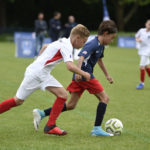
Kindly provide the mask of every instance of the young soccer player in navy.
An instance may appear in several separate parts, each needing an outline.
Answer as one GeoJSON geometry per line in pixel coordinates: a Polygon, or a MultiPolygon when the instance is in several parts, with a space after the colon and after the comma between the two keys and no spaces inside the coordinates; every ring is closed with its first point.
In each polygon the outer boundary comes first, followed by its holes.
{"type": "Polygon", "coordinates": [[[137,85],[136,89],[140,90],[144,88],[145,74],[146,71],[148,75],[150,78],[150,69],[149,65],[150,63],[150,19],[148,19],[145,24],[145,28],[141,28],[136,34],[135,36],[137,44],[138,49],[138,53],[140,57],[140,82],[138,86],[137,85]]]}
{"type": "MultiPolygon", "coordinates": [[[[109,99],[101,84],[96,79],[93,74],[93,70],[97,62],[99,66],[104,73],[106,77],[107,80],[111,83],[113,83],[113,80],[108,73],[108,72],[104,64],[102,59],[104,56],[104,51],[105,47],[103,46],[107,45],[112,42],[112,41],[116,35],[117,31],[117,28],[115,24],[112,20],[107,20],[109,21],[103,21],[100,25],[98,29],[98,36],[97,36],[92,40],[85,44],[85,46],[84,46],[79,54],[80,57],[77,64],[78,68],[80,68],[85,71],[91,74],[91,79],[87,82],[85,78],[78,74],[74,74],[73,76],[73,80],[72,81],[67,88],[67,90],[71,93],[71,97],[69,101],[65,104],[63,109],[62,112],[67,110],[71,110],[74,109],[84,90],[88,90],[89,93],[95,95],[99,101],[97,108],[95,123],[92,132],[91,130],[91,135],[94,136],[112,136],[112,134],[110,134],[104,131],[101,127],[101,126],[106,109],[109,99]]],[[[42,118],[49,115],[51,111],[51,108],[50,108],[43,111],[38,109],[34,109],[33,111],[34,121],[34,126],[37,131],[38,127],[42,118]]]]}
{"type": "Polygon", "coordinates": [[[69,71],[77,73],[83,76],[88,80],[90,79],[90,74],[82,70],[75,65],[74,66],[72,54],[73,52],[73,48],[77,48],[78,49],[82,47],[85,43],[86,42],[89,35],[90,34],[88,29],[84,26],[80,24],[75,27],[71,30],[70,38],[63,38],[55,42],[49,44],[45,47],[42,48],[39,55],[35,61],[27,67],[24,78],[17,92],[15,97],[11,98],[0,103],[0,114],[5,112],[12,108],[13,107],[18,106],[23,103],[28,96],[32,94],[35,90],[39,89],[43,90],[47,90],[52,93],[56,96],[56,99],[53,105],[50,117],[43,131],[47,134],[65,135],[67,133],[66,132],[58,128],[55,124],[56,124],[56,120],[59,115],[61,112],[64,106],[64,104],[67,99],[67,92],[59,82],[50,74],[53,68],[63,60],[64,60],[66,66],[69,71]]]}

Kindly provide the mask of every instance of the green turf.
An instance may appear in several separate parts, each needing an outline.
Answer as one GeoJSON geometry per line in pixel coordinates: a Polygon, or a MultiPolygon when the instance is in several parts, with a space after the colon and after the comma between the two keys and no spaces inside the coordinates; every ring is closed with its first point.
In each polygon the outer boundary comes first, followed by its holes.
{"type": "MultiPolygon", "coordinates": [[[[98,101],[94,96],[85,92],[78,104],[75,110],[68,112],[64,112],[59,118],[57,122],[58,126],[68,131],[69,134],[63,137],[43,134],[43,128],[48,118],[43,119],[40,125],[38,132],[35,133],[32,122],[32,109],[37,108],[43,109],[52,105],[54,101],[55,97],[51,94],[47,92],[37,91],[31,95],[23,105],[0,115],[0,150],[149,150],[150,148],[150,114],[149,110],[150,104],[150,80],[146,74],[145,89],[138,92],[135,88],[139,81],[139,58],[135,49],[120,49],[116,47],[108,47],[105,52],[105,56],[104,61],[110,74],[114,80],[114,84],[110,85],[99,68],[95,66],[95,75],[105,89],[110,98],[110,102],[107,109],[103,124],[109,119],[114,117],[120,119],[123,123],[124,127],[124,131],[121,136],[109,137],[91,137],[90,134],[95,118],[96,109],[98,101]]],[[[15,45],[12,43],[0,43],[0,102],[15,95],[17,89],[23,77],[25,68],[34,60],[32,59],[27,59],[15,58],[15,45]]],[[[63,63],[55,67],[57,68],[51,73],[66,87],[71,80],[72,73],[68,72],[63,63]]]]}

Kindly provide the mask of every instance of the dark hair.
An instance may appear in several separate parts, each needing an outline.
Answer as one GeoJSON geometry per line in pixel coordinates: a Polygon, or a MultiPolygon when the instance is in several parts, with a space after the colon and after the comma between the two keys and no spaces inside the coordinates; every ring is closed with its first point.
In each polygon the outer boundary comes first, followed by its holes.
{"type": "Polygon", "coordinates": [[[54,17],[58,15],[58,14],[62,14],[58,11],[56,11],[53,13],[54,17]]]}
{"type": "Polygon", "coordinates": [[[150,21],[150,19],[148,19],[147,18],[146,23],[149,21],[150,21]]]}
{"type": "Polygon", "coordinates": [[[38,15],[39,16],[41,14],[45,15],[44,14],[43,12],[39,12],[38,15]]]}
{"type": "Polygon", "coordinates": [[[110,20],[105,20],[107,21],[103,21],[99,26],[98,31],[98,35],[102,35],[105,33],[103,32],[108,32],[108,34],[117,33],[117,27],[114,21],[110,20]]]}

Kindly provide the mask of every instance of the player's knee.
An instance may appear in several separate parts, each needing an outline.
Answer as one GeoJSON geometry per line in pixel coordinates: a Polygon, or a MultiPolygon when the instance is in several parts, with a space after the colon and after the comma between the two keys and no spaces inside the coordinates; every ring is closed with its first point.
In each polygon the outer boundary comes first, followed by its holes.
{"type": "Polygon", "coordinates": [[[16,104],[16,105],[20,105],[23,104],[24,100],[22,100],[16,97],[14,97],[16,104]]]}
{"type": "Polygon", "coordinates": [[[146,64],[145,69],[149,68],[148,64],[147,66],[146,64]]]}
{"type": "Polygon", "coordinates": [[[64,99],[67,99],[68,97],[68,96],[67,92],[65,92],[58,97],[60,97],[64,99]]]}
{"type": "Polygon", "coordinates": [[[140,66],[141,71],[142,70],[145,69],[145,66],[140,66]]]}
{"type": "Polygon", "coordinates": [[[109,97],[107,96],[105,96],[101,101],[106,104],[108,104],[109,101],[109,97]]]}

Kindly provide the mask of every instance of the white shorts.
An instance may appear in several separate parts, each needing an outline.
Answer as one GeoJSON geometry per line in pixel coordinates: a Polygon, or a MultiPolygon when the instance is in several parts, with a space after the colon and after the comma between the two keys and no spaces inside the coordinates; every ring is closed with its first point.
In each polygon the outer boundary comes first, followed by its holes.
{"type": "Polygon", "coordinates": [[[33,75],[28,74],[26,75],[25,76],[18,90],[17,89],[16,97],[22,100],[24,100],[32,93],[36,90],[38,89],[45,90],[45,88],[50,86],[53,87],[63,87],[53,76],[49,74],[45,76],[44,74],[44,79],[45,77],[44,81],[42,76],[42,80],[38,77],[33,76],[33,75]]]}
{"type": "Polygon", "coordinates": [[[145,66],[150,64],[150,61],[149,56],[145,56],[141,55],[140,58],[140,66],[145,66]]]}

